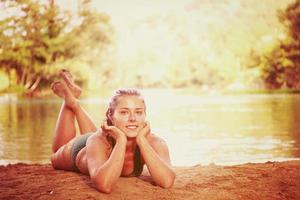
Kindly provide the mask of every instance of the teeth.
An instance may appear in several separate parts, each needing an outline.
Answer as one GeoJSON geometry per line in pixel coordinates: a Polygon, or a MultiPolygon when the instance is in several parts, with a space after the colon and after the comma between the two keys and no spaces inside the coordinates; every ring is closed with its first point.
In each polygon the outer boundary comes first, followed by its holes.
{"type": "Polygon", "coordinates": [[[129,129],[135,129],[139,126],[125,126],[129,129]]]}

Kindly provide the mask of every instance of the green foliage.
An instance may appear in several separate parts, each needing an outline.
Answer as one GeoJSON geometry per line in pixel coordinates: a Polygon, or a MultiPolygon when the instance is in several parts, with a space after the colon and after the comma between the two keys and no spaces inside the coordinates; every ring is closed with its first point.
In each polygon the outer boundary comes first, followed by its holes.
{"type": "Polygon", "coordinates": [[[279,15],[280,20],[286,28],[288,36],[285,40],[282,40],[280,44],[270,53],[264,56],[261,63],[263,67],[263,76],[266,84],[268,88],[282,88],[280,87],[295,89],[300,89],[300,25],[299,27],[300,19],[300,0],[297,0],[286,8],[285,12],[280,12],[279,15]]]}
{"type": "Polygon", "coordinates": [[[9,87],[9,81],[8,77],[4,72],[0,70],[0,91],[1,91],[9,87]]]}
{"type": "MultiPolygon", "coordinates": [[[[58,69],[69,67],[64,65],[67,61],[76,58],[84,58],[84,54],[93,50],[98,53],[101,52],[105,45],[110,42],[109,37],[112,31],[109,27],[109,20],[107,16],[87,10],[85,7],[87,3],[82,2],[82,7],[78,16],[73,16],[69,13],[62,10],[54,4],[54,0],[50,0],[46,5],[34,0],[3,0],[0,5],[9,12],[7,13],[12,13],[0,21],[0,68],[9,74],[16,73],[16,80],[10,80],[10,84],[23,86],[26,91],[32,93],[40,86],[45,86],[55,79],[58,69]],[[73,18],[77,18],[80,23],[76,25],[71,24],[74,22],[73,18]]],[[[93,62],[90,59],[86,62],[93,62]]]]}

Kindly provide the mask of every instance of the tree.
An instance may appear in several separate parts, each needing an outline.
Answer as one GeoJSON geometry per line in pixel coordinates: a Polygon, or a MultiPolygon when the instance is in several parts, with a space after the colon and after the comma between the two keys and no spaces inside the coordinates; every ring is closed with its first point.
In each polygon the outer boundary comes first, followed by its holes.
{"type": "MultiPolygon", "coordinates": [[[[61,62],[75,58],[89,50],[91,44],[105,44],[109,43],[108,34],[104,33],[102,29],[95,29],[95,26],[101,23],[109,27],[109,20],[105,18],[101,14],[97,14],[86,9],[81,9],[78,18],[79,23],[73,26],[71,22],[73,16],[69,13],[61,10],[58,6],[55,5],[54,0],[49,0],[47,4],[34,0],[2,0],[0,3],[3,8],[13,13],[0,21],[0,68],[9,73],[15,72],[16,76],[16,84],[22,86],[30,93],[34,92],[42,83],[47,84],[53,80],[57,71],[55,63],[61,62]]],[[[83,1],[83,7],[88,4],[88,1],[83,1]]]]}
{"type": "Polygon", "coordinates": [[[45,5],[39,3],[35,1],[27,0],[17,0],[13,1],[4,1],[4,8],[15,12],[14,14],[5,19],[0,22],[1,33],[1,45],[0,64],[7,72],[14,71],[16,72],[16,83],[25,87],[30,92],[35,90],[47,71],[46,65],[55,61],[61,57],[67,55],[68,51],[63,48],[65,44],[62,33],[69,20],[67,15],[60,15],[59,9],[52,3],[45,5]]]}
{"type": "Polygon", "coordinates": [[[264,56],[262,59],[263,71],[263,77],[268,88],[278,88],[285,87],[293,89],[300,89],[300,0],[298,0],[293,3],[287,7],[285,11],[279,13],[279,18],[280,20],[286,28],[288,37],[283,41],[269,54],[264,56]]]}

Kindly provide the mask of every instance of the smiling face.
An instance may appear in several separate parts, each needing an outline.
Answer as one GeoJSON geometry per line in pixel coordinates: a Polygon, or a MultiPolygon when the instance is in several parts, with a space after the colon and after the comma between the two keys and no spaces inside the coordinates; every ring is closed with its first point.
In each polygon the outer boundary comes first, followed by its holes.
{"type": "Polygon", "coordinates": [[[113,113],[111,117],[111,120],[114,125],[120,129],[125,133],[127,137],[136,137],[138,132],[144,127],[146,115],[145,110],[145,106],[143,98],[141,96],[131,95],[124,95],[126,96],[121,96],[117,99],[117,103],[113,113]]]}

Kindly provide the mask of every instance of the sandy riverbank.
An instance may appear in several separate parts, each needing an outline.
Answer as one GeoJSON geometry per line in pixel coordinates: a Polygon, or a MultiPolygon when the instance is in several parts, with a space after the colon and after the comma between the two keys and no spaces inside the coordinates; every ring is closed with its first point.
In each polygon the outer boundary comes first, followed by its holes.
{"type": "Polygon", "coordinates": [[[207,165],[209,166],[198,165],[191,167],[177,167],[176,170],[177,177],[174,186],[170,189],[163,189],[157,186],[153,186],[147,177],[137,178],[120,178],[111,194],[107,195],[99,192],[95,189],[89,177],[76,173],[57,170],[53,170],[50,164],[42,165],[17,164],[5,166],[0,166],[0,199],[66,199],[99,199],[103,200],[108,199],[179,199],[195,199],[199,200],[203,199],[208,200],[220,199],[224,200],[229,199],[241,199],[245,200],[250,199],[256,200],[269,199],[300,199],[300,161],[270,162],[259,164],[248,164],[229,166],[207,165]]]}

